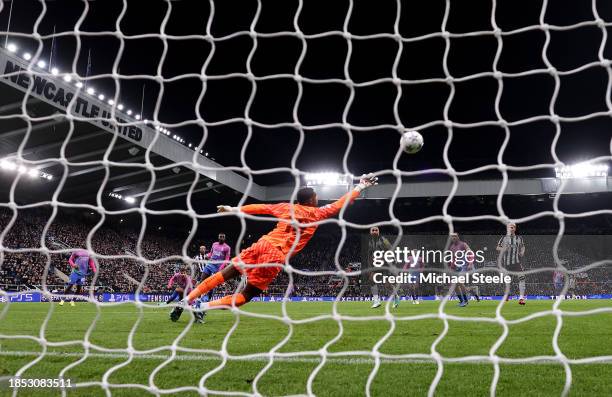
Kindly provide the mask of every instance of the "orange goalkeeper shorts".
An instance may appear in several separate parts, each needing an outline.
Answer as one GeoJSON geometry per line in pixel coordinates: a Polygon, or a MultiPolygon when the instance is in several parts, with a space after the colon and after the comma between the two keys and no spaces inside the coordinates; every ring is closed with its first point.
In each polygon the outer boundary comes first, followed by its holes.
{"type": "Polygon", "coordinates": [[[265,240],[260,240],[248,248],[244,249],[239,256],[232,259],[232,263],[239,272],[247,276],[247,282],[252,285],[261,290],[266,290],[271,282],[277,277],[278,273],[280,273],[285,262],[285,256],[282,251],[265,240]],[[240,261],[247,265],[259,265],[254,267],[241,267],[240,261]],[[269,266],[272,264],[279,264],[276,266],[269,266]]]}

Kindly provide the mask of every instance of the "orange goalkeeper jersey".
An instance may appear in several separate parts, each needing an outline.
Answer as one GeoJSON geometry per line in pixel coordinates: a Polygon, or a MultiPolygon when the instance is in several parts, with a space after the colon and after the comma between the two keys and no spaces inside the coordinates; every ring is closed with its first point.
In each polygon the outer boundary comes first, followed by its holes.
{"type": "MultiPolygon", "coordinates": [[[[284,221],[279,221],[273,230],[260,238],[269,242],[274,246],[279,248],[286,256],[289,253],[295,241],[297,233],[296,227],[286,222],[292,220],[292,207],[295,220],[302,224],[313,223],[334,216],[340,211],[346,200],[352,202],[361,194],[356,190],[352,190],[333,203],[320,207],[315,207],[296,204],[285,203],[271,204],[253,204],[240,207],[240,211],[249,214],[262,214],[271,215],[284,221]]],[[[306,227],[304,226],[300,227],[300,232],[299,239],[292,253],[294,255],[303,249],[308,242],[312,237],[318,226],[314,225],[306,227]]]]}

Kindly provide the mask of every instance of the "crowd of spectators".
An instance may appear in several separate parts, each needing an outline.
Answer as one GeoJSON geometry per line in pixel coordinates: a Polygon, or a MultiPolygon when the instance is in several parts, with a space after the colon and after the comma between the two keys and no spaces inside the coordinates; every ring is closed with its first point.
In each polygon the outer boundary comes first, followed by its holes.
{"type": "MultiPolygon", "coordinates": [[[[0,288],[6,290],[40,288],[42,284],[58,289],[64,285],[66,275],[70,272],[67,260],[71,250],[78,248],[89,248],[95,252],[99,270],[94,281],[97,290],[113,292],[134,292],[139,288],[145,292],[165,292],[168,279],[182,266],[190,266],[181,259],[184,240],[154,233],[147,233],[141,240],[138,248],[139,233],[128,225],[121,227],[101,227],[94,230],[90,224],[64,216],[55,218],[46,228],[49,217],[35,211],[21,211],[14,221],[12,211],[0,208],[0,230],[2,234],[0,258],[0,288]],[[87,247],[88,238],[91,246],[87,247]]],[[[291,280],[288,272],[282,272],[265,294],[282,296],[286,294],[298,296],[335,296],[346,286],[344,296],[369,295],[369,289],[362,285],[362,278],[357,275],[349,275],[346,279],[337,274],[339,269],[349,272],[359,271],[359,265],[348,267],[363,261],[362,250],[364,236],[355,234],[347,236],[339,250],[340,236],[327,233],[317,233],[302,252],[291,258],[291,280]]],[[[598,266],[575,274],[576,284],[575,294],[608,293],[612,290],[612,271],[610,266],[598,266]]],[[[552,253],[553,236],[548,239],[549,243],[539,242],[530,246],[524,262],[525,271],[545,267],[553,267],[555,263],[552,253]]],[[[552,271],[528,272],[526,281],[529,294],[553,295],[552,271]]],[[[581,269],[589,266],[594,260],[584,253],[569,249],[559,248],[559,256],[569,270],[581,269]]],[[[481,294],[498,294],[503,292],[503,286],[482,286],[481,294]]],[[[218,294],[229,292],[237,287],[237,283],[231,283],[217,290],[218,294]]],[[[188,249],[187,255],[192,257],[196,254],[199,243],[193,242],[188,249]]],[[[491,249],[487,252],[487,263],[495,262],[495,251],[491,249]]],[[[197,281],[200,277],[197,264],[192,264],[191,271],[197,281]]],[[[205,243],[209,248],[215,236],[211,236],[205,243]]],[[[235,242],[229,241],[233,251],[235,242]]],[[[444,267],[440,263],[431,267],[444,267]]],[[[436,293],[433,289],[423,293],[436,293]]],[[[244,241],[242,247],[252,241],[244,241]]]]}

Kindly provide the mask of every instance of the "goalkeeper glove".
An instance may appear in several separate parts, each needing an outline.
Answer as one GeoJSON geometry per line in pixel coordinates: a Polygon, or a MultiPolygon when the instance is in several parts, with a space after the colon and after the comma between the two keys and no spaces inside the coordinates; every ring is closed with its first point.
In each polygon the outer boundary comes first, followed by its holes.
{"type": "Polygon", "coordinates": [[[218,213],[229,212],[237,212],[238,210],[238,208],[225,205],[220,205],[218,206],[217,207],[217,211],[218,213]]]}
{"type": "Polygon", "coordinates": [[[355,189],[359,191],[360,192],[366,189],[367,188],[378,184],[378,179],[377,177],[370,174],[371,175],[367,175],[363,174],[360,180],[359,184],[355,186],[355,189]]]}

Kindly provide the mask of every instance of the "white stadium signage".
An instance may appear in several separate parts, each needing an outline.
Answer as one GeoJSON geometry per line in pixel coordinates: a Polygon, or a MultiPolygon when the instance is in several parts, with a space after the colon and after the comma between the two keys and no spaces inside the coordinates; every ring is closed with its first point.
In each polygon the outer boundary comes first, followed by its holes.
{"type": "Polygon", "coordinates": [[[117,132],[124,137],[136,142],[141,142],[143,135],[143,129],[134,125],[124,125],[130,123],[119,116],[119,112],[115,111],[115,120],[111,119],[111,107],[104,102],[92,97],[87,97],[86,92],[60,80],[45,75],[34,70],[28,71],[27,66],[20,59],[12,57],[4,52],[0,52],[0,70],[3,70],[3,78],[6,83],[25,92],[30,89],[29,95],[39,99],[63,110],[72,115],[87,118],[89,122],[99,126],[110,132],[117,132]],[[80,95],[75,97],[78,90],[80,95]]]}

